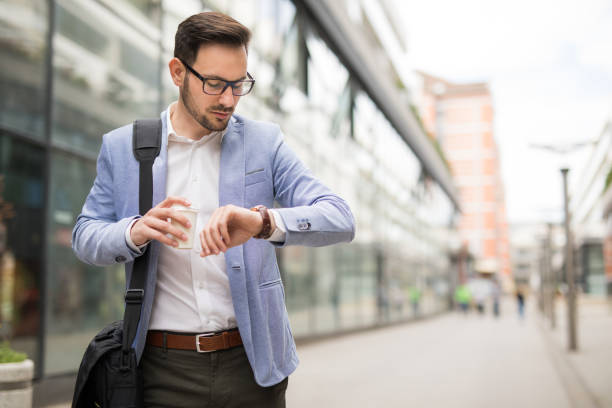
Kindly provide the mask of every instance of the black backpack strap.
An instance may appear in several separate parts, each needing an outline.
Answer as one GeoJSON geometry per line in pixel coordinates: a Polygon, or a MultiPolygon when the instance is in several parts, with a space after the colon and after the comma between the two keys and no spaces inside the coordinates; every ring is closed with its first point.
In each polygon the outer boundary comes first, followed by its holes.
{"type": "Polygon", "coordinates": [[[136,159],[140,164],[139,201],[139,211],[142,216],[152,207],[152,189],[153,185],[152,172],[152,166],[155,159],[159,154],[161,148],[162,124],[161,119],[136,120],[133,125],[133,152],[136,159]]]}
{"type": "MultiPolygon", "coordinates": [[[[152,170],[153,162],[160,152],[162,136],[162,124],[161,119],[136,120],[133,125],[133,154],[140,165],[139,178],[139,211],[142,216],[152,208],[153,183],[152,170]]],[[[135,259],[130,282],[125,295],[125,308],[123,326],[123,346],[124,356],[127,356],[136,335],[138,324],[140,318],[149,259],[149,252],[147,247],[144,254],[135,259]]],[[[129,364],[129,359],[124,358],[122,363],[129,364]]]]}

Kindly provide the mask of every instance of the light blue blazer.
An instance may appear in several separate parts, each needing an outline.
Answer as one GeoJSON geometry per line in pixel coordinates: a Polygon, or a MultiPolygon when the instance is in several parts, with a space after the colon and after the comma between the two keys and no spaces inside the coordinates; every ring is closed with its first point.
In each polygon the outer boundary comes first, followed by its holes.
{"type": "MultiPolygon", "coordinates": [[[[274,124],[250,120],[234,114],[222,141],[219,183],[219,202],[221,206],[229,204],[248,208],[261,204],[271,208],[275,200],[281,205],[278,211],[287,228],[285,245],[323,246],[352,240],[355,234],[354,219],[347,203],[316,179],[284,142],[280,128],[274,124]]],[[[296,369],[298,360],[285,305],[285,296],[273,245],[269,241],[252,239],[242,245],[229,249],[225,256],[235,314],[246,352],[257,382],[262,386],[271,386],[281,381],[296,369]]],[[[132,153],[132,126],[128,125],[112,131],[104,136],[97,164],[97,175],[73,230],[72,244],[76,257],[87,263],[102,266],[125,262],[126,282],[130,280],[134,259],[139,255],[130,249],[125,240],[125,231],[130,221],[139,214],[139,166],[132,153]]],[[[134,345],[139,359],[143,351],[156,287],[157,261],[161,243],[154,241],[150,244],[151,260],[149,265],[142,313],[134,345]]],[[[162,112],[162,149],[153,166],[153,206],[166,199],[167,147],[166,113],[162,112]]]]}

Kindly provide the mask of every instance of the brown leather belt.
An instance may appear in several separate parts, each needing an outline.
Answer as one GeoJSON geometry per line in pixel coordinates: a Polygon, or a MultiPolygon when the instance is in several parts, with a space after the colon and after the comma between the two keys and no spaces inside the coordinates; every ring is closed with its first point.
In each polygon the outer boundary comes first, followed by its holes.
{"type": "Polygon", "coordinates": [[[239,331],[236,329],[227,331],[211,333],[197,334],[181,334],[158,331],[148,331],[147,338],[147,344],[158,347],[183,350],[188,350],[200,352],[209,352],[223,350],[242,345],[242,341],[239,331]]]}

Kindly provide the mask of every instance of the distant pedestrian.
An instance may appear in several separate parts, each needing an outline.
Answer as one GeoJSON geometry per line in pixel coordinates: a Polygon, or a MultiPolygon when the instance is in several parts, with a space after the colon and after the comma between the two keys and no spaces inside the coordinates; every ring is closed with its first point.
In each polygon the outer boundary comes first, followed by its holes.
{"type": "Polygon", "coordinates": [[[525,298],[523,292],[519,287],[516,292],[516,295],[518,310],[519,317],[521,320],[524,319],[525,311],[524,313],[525,302],[525,298]]]}
{"type": "Polygon", "coordinates": [[[501,292],[499,284],[495,279],[492,284],[491,292],[491,296],[493,305],[493,314],[496,318],[499,317],[500,313],[500,298],[501,292]]]}
{"type": "Polygon", "coordinates": [[[410,302],[412,306],[413,314],[415,317],[419,315],[419,305],[421,296],[421,292],[416,286],[412,286],[409,290],[409,296],[410,302]]]}
{"type": "Polygon", "coordinates": [[[378,319],[381,321],[388,321],[390,317],[389,296],[386,287],[382,282],[380,282],[377,289],[377,305],[378,319]]]}
{"type": "Polygon", "coordinates": [[[461,310],[465,315],[468,311],[471,300],[471,293],[469,288],[466,285],[462,284],[456,287],[455,294],[455,300],[461,310]]]}

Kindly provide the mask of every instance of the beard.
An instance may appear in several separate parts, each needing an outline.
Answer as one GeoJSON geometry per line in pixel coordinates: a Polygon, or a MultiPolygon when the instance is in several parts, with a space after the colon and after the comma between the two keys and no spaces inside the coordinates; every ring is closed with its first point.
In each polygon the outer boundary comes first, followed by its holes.
{"type": "Polygon", "coordinates": [[[187,111],[192,117],[195,120],[204,128],[211,131],[223,131],[227,126],[234,108],[228,108],[221,105],[217,105],[211,106],[206,109],[206,112],[209,112],[210,116],[207,116],[206,113],[202,114],[197,110],[196,105],[189,90],[189,76],[187,76],[180,90],[180,97],[187,111]],[[230,113],[226,119],[222,120],[217,119],[212,113],[212,111],[230,113]]]}

